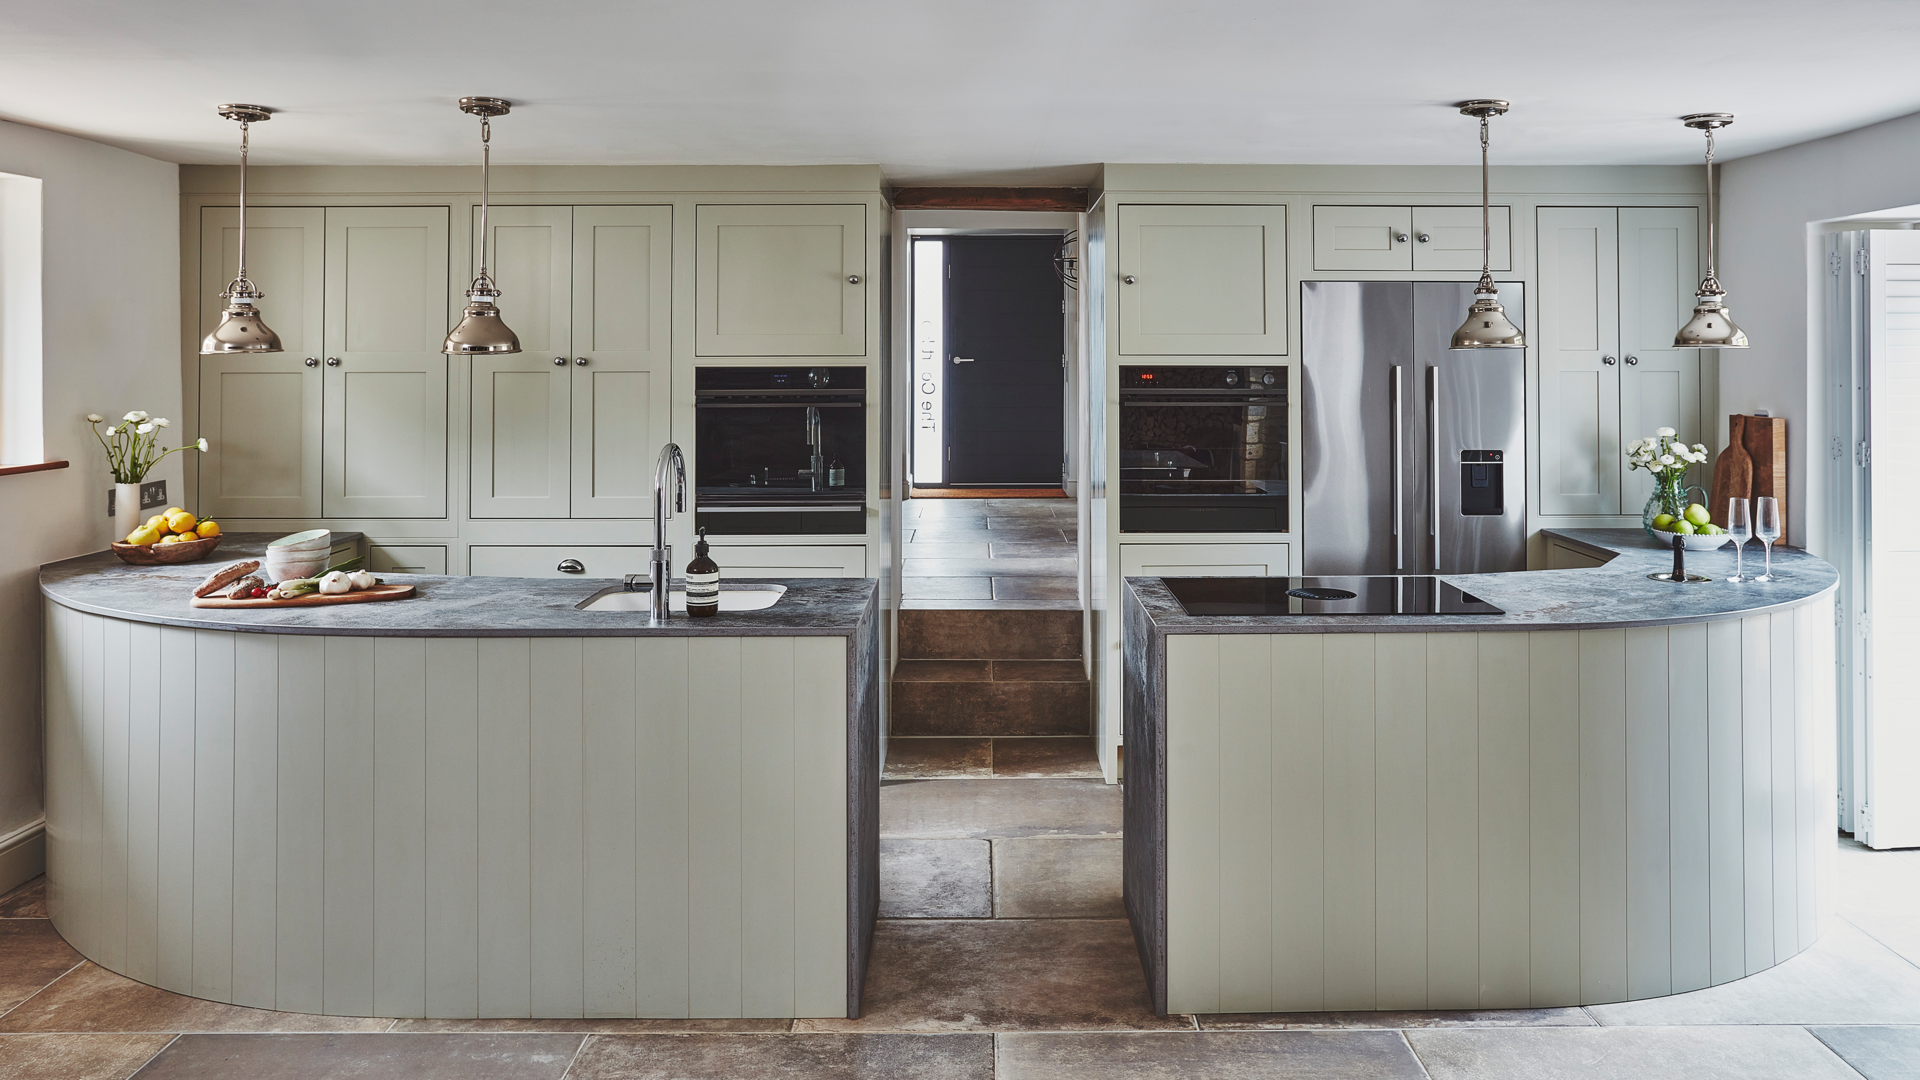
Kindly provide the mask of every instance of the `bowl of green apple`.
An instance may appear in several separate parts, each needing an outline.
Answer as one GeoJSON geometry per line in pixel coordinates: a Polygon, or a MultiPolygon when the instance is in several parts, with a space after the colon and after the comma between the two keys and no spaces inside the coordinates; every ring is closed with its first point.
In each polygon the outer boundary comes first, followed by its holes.
{"type": "Polygon", "coordinates": [[[1703,505],[1696,503],[1688,506],[1682,515],[1676,516],[1663,513],[1655,517],[1650,524],[1654,538],[1670,549],[1674,536],[1680,536],[1686,550],[1700,551],[1717,549],[1728,543],[1730,538],[1725,529],[1712,523],[1709,512],[1703,505]]]}

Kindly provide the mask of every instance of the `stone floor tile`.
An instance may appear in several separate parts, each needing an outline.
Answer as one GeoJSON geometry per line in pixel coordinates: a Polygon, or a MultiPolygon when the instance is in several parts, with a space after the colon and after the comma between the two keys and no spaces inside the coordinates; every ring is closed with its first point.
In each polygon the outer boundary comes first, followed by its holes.
{"type": "Polygon", "coordinates": [[[1009,1034],[997,1036],[997,1080],[1260,1080],[1424,1080],[1424,1073],[1398,1032],[1167,1032],[1145,1033],[1055,1033],[1009,1034]]]}
{"type": "Polygon", "coordinates": [[[991,739],[986,737],[897,737],[888,738],[884,776],[889,779],[922,779],[990,776],[992,771],[991,739]]]}
{"type": "Polygon", "coordinates": [[[653,1034],[666,1033],[747,1034],[774,1034],[787,1032],[793,1022],[787,1019],[714,1018],[482,1018],[478,1019],[402,1019],[394,1022],[391,1031],[398,1033],[438,1032],[443,1033],[653,1034]]]}
{"type": "Polygon", "coordinates": [[[1120,836],[1122,825],[1121,787],[1090,779],[992,779],[887,781],[881,786],[881,833],[882,837],[983,838],[1014,836],[1120,836]]]}
{"type": "Polygon", "coordinates": [[[1122,841],[1118,838],[1072,838],[1026,837],[993,840],[993,913],[996,918],[1126,918],[1122,892],[1122,841]]]}
{"type": "Polygon", "coordinates": [[[911,598],[900,601],[901,610],[1019,610],[1024,611],[1045,610],[1078,611],[1082,608],[1078,599],[975,600],[923,600],[911,598]]]}
{"type": "Polygon", "coordinates": [[[1076,920],[884,921],[878,923],[860,1020],[797,1020],[794,1030],[955,1031],[1192,1029],[1191,1017],[1154,1015],[1129,924],[1123,919],[1080,919],[1076,920]]]}
{"type": "Polygon", "coordinates": [[[0,918],[47,918],[46,895],[46,878],[43,874],[19,886],[0,899],[0,918]]]}
{"type": "Polygon", "coordinates": [[[903,659],[897,663],[893,676],[894,682],[925,681],[946,682],[953,681],[968,682],[989,681],[993,678],[992,660],[935,660],[903,659]]]}
{"type": "Polygon", "coordinates": [[[992,678],[997,681],[1063,681],[1078,682],[1087,680],[1086,668],[1080,659],[1065,660],[998,660],[992,662],[992,678]]]}
{"type": "Polygon", "coordinates": [[[991,558],[1022,557],[1076,557],[1076,546],[1064,540],[1057,542],[1031,542],[994,540],[991,544],[991,558]]]}
{"type": "Polygon", "coordinates": [[[989,542],[1033,542],[1068,543],[1071,539],[1062,523],[1049,519],[1043,522],[990,517],[986,523],[989,542]]]}
{"type": "Polygon", "coordinates": [[[997,600],[1018,600],[1047,599],[1062,600],[1075,599],[1080,595],[1077,581],[1072,576],[1048,577],[1033,576],[1017,577],[1004,577],[996,574],[992,579],[993,598],[997,600]]]}
{"type": "Polygon", "coordinates": [[[1813,1028],[1812,1033],[1868,1080],[1920,1080],[1920,1027],[1855,1026],[1813,1028]]]}
{"type": "Polygon", "coordinates": [[[993,1080],[993,1036],[984,1034],[832,1034],[735,1037],[696,1035],[599,1036],[588,1040],[567,1076],[570,1080],[849,1080],[993,1080]]]}
{"type": "Polygon", "coordinates": [[[1054,557],[1022,557],[966,559],[919,558],[909,547],[902,556],[901,571],[904,577],[962,577],[987,576],[996,578],[1022,576],[1063,577],[1071,579],[1077,572],[1076,561],[1070,554],[1054,557]]]}
{"type": "Polygon", "coordinates": [[[1746,1027],[1620,1028],[1430,1029],[1405,1033],[1431,1080],[1727,1080],[1860,1080],[1842,1060],[1801,1027],[1746,1027]]]}
{"type": "Polygon", "coordinates": [[[0,921],[0,1012],[12,1009],[82,962],[84,958],[63,940],[48,919],[11,919],[0,921]]]}
{"type": "Polygon", "coordinates": [[[573,1034],[188,1034],[174,1041],[139,1073],[139,1080],[333,1080],[350,1077],[354,1080],[561,1080],[585,1036],[573,1034]]]}
{"type": "Polygon", "coordinates": [[[1875,851],[1848,839],[1841,842],[1835,864],[1835,897],[1838,914],[1915,965],[1920,965],[1920,904],[1913,899],[1920,895],[1920,850],[1875,851]]]}
{"type": "Polygon", "coordinates": [[[946,919],[987,918],[993,916],[993,888],[989,841],[973,839],[881,839],[880,844],[880,918],[946,919]]]}
{"type": "Polygon", "coordinates": [[[906,545],[907,553],[919,558],[959,558],[974,559],[991,557],[991,546],[987,540],[942,541],[929,536],[915,541],[911,541],[906,545]]]}
{"type": "Polygon", "coordinates": [[[1670,997],[1587,1007],[1601,1025],[1828,1024],[1920,1024],[1920,969],[1843,920],[1830,920],[1821,939],[1812,948],[1770,969],[1722,985],[1670,997]]]}
{"type": "Polygon", "coordinates": [[[125,1080],[174,1039],[171,1034],[22,1034],[0,1036],[0,1080],[125,1080]]]}
{"type": "Polygon", "coordinates": [[[1006,737],[995,739],[993,746],[992,775],[999,777],[1025,777],[1090,778],[1103,776],[1091,737],[1006,737]]]}
{"type": "Polygon", "coordinates": [[[1205,1014],[1195,1017],[1201,1030],[1223,1031],[1254,1030],[1399,1029],[1466,1027],[1538,1027],[1559,1026],[1592,1027],[1596,1023],[1584,1010],[1577,1008],[1490,1010],[1321,1012],[1230,1014],[1205,1014]]]}
{"type": "Polygon", "coordinates": [[[988,544],[991,538],[984,518],[916,522],[903,529],[903,543],[908,551],[920,545],[951,544],[988,544]]]}
{"type": "Polygon", "coordinates": [[[992,579],[988,577],[903,577],[902,582],[902,598],[907,599],[945,599],[984,600],[993,598],[992,579]]]}
{"type": "Polygon", "coordinates": [[[13,1032],[377,1032],[386,1030],[392,1021],[384,1018],[340,1017],[249,1008],[194,998],[146,985],[86,961],[0,1020],[0,1031],[13,1032]]]}

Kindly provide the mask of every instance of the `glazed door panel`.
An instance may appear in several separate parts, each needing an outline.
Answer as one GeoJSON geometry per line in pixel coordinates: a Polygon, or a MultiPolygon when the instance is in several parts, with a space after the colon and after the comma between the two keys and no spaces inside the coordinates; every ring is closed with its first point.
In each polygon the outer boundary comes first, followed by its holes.
{"type": "Polygon", "coordinates": [[[1617,214],[1613,208],[1543,207],[1538,210],[1539,275],[1539,329],[1537,349],[1540,373],[1541,513],[1546,514],[1620,514],[1620,407],[1617,214]]]}
{"type": "Polygon", "coordinates": [[[671,424],[671,206],[598,206],[574,208],[574,347],[572,383],[572,516],[584,518],[651,518],[651,470],[661,445],[669,439],[671,424]]]}
{"type": "MultiPolygon", "coordinates": [[[[1653,435],[1659,427],[1673,427],[1687,444],[1705,443],[1709,431],[1701,413],[1701,350],[1673,348],[1674,333],[1690,316],[1699,275],[1697,251],[1697,210],[1689,207],[1672,208],[1622,208],[1618,211],[1621,438],[1628,441],[1653,435]]],[[[1627,470],[1624,455],[1615,455],[1621,474],[1621,512],[1629,514],[1643,506],[1652,493],[1652,478],[1643,470],[1627,470]]],[[[1700,467],[1691,475],[1702,487],[1710,483],[1708,468],[1700,467]]]]}
{"type": "MultiPolygon", "coordinates": [[[[519,337],[523,351],[518,354],[472,356],[471,360],[469,512],[474,518],[566,518],[570,512],[570,403],[573,271],[571,207],[493,207],[490,213],[490,269],[503,295],[498,299],[503,318],[519,337]]],[[[476,271],[480,254],[477,243],[471,257],[476,271]]],[[[480,220],[475,207],[474,226],[477,235],[480,220]]]]}
{"type": "Polygon", "coordinates": [[[324,370],[323,512],[326,516],[439,518],[447,516],[447,360],[440,351],[448,326],[448,221],[445,207],[399,207],[391,208],[335,208],[327,210],[328,356],[324,370]]]}
{"type": "MultiPolygon", "coordinates": [[[[198,457],[200,508],[216,518],[306,517],[319,515],[321,499],[321,399],[319,370],[303,363],[322,354],[325,273],[324,210],[317,208],[253,208],[248,215],[248,275],[266,295],[259,305],[266,322],[282,337],[284,353],[204,356],[200,362],[198,432],[180,432],[182,441],[204,435],[210,451],[198,457]]],[[[223,304],[218,295],[238,272],[238,209],[208,206],[202,212],[199,334],[204,335],[217,326],[223,304]]]]}
{"type": "Polygon", "coordinates": [[[1286,229],[1285,206],[1124,205],[1118,209],[1119,241],[1115,262],[1120,320],[1120,352],[1131,355],[1283,355],[1287,352],[1286,229]]]}
{"type": "Polygon", "coordinates": [[[828,205],[706,205],[697,209],[696,296],[696,354],[702,356],[857,356],[865,354],[867,274],[864,204],[828,205]]]}

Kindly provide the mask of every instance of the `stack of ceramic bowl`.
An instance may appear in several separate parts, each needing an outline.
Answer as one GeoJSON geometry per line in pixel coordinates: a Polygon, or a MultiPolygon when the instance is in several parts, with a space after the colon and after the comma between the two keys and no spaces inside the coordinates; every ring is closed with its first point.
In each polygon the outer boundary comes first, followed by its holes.
{"type": "Polygon", "coordinates": [[[325,569],[332,547],[330,530],[320,529],[296,533],[268,543],[262,574],[272,583],[311,577],[325,569]]]}

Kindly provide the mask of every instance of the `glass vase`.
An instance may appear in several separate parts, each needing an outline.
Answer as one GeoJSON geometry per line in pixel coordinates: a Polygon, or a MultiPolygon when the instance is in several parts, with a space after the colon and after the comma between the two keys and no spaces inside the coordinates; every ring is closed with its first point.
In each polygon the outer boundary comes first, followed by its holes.
{"type": "Polygon", "coordinates": [[[1683,517],[1690,501],[1689,492],[1699,491],[1701,496],[1699,501],[1704,502],[1706,496],[1703,489],[1687,486],[1684,482],[1684,474],[1671,471],[1665,474],[1656,474],[1654,489],[1643,509],[1643,528],[1649,537],[1655,539],[1654,519],[1661,514],[1667,514],[1677,518],[1683,517]]]}

